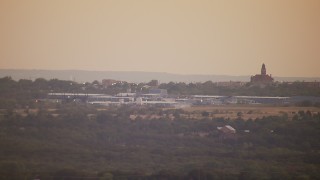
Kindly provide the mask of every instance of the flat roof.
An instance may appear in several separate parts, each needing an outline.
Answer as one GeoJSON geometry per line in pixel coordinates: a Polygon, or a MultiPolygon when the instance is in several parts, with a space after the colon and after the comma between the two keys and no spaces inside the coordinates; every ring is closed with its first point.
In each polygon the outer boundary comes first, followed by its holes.
{"type": "Polygon", "coordinates": [[[227,97],[229,96],[225,96],[213,95],[194,95],[191,97],[200,98],[216,98],[227,97]]]}
{"type": "Polygon", "coordinates": [[[277,97],[262,96],[233,96],[231,97],[239,98],[254,99],[287,99],[291,97],[279,97],[275,96],[277,97]]]}
{"type": "Polygon", "coordinates": [[[79,93],[48,93],[48,95],[55,96],[106,96],[106,94],[93,94],[79,93]]]}

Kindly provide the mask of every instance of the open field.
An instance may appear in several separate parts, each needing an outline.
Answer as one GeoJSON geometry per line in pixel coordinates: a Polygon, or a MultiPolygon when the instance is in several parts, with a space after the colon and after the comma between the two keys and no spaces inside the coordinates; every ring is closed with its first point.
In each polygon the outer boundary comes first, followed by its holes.
{"type": "Polygon", "coordinates": [[[220,117],[234,119],[238,118],[240,115],[243,120],[261,118],[265,116],[275,116],[288,115],[289,118],[291,118],[300,111],[309,111],[312,113],[318,113],[320,112],[320,108],[316,107],[303,107],[287,106],[289,107],[282,106],[248,105],[228,105],[224,106],[197,106],[185,108],[184,110],[190,113],[192,118],[203,118],[202,113],[204,112],[208,112],[210,118],[220,117]]]}
{"type": "MultiPolygon", "coordinates": [[[[188,119],[193,119],[216,118],[223,118],[236,119],[240,117],[245,120],[252,119],[260,118],[270,116],[281,116],[285,115],[290,119],[301,111],[305,112],[309,111],[313,114],[320,113],[320,107],[307,107],[285,106],[277,106],[255,105],[224,105],[222,106],[195,106],[191,107],[183,108],[183,112],[179,113],[180,117],[188,119]]],[[[14,113],[18,114],[21,116],[25,117],[29,114],[38,114],[39,109],[14,109],[14,113]]],[[[139,116],[143,119],[157,119],[166,117],[166,115],[162,116],[157,115],[159,114],[147,113],[145,115],[137,113],[139,114],[134,114],[134,116],[139,116]]],[[[61,114],[55,109],[49,108],[51,109],[41,109],[56,117],[61,114]]],[[[0,116],[6,114],[6,109],[0,109],[0,116]]],[[[172,114],[168,114],[169,119],[175,119],[172,114]]],[[[108,109],[99,109],[98,107],[97,111],[108,111],[108,109]]],[[[168,110],[172,108],[165,108],[161,110],[168,110]]],[[[132,115],[128,118],[132,119],[132,115]]],[[[97,115],[94,112],[93,115],[97,115]]]]}

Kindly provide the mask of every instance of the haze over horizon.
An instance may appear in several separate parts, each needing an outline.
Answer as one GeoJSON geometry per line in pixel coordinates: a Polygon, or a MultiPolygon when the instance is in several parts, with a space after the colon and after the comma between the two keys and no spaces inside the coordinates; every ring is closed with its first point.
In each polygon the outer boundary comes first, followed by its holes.
{"type": "Polygon", "coordinates": [[[60,70],[120,71],[162,72],[176,74],[232,75],[237,76],[259,74],[262,62],[266,64],[268,74],[285,77],[320,77],[320,0],[284,0],[256,1],[252,0],[230,1],[214,0],[210,1],[202,0],[198,1],[186,0],[160,1],[136,0],[99,1],[71,0],[65,1],[61,0],[49,1],[32,0],[28,1],[4,0],[0,2],[0,69],[37,69],[60,70]]]}
{"type": "MultiPolygon", "coordinates": [[[[198,73],[187,73],[171,72],[157,71],[137,70],[100,70],[80,69],[76,69],[68,68],[62,69],[64,68],[58,69],[38,68],[0,68],[0,71],[13,71],[11,72],[17,71],[15,72],[24,71],[51,71],[56,72],[63,71],[67,72],[70,71],[70,72],[74,71],[81,72],[81,71],[86,72],[93,72],[91,73],[98,72],[108,72],[113,73],[111,72],[120,73],[131,73],[129,72],[138,73],[154,73],[175,75],[188,76],[220,76],[241,77],[248,77],[253,76],[260,73],[261,66],[255,70],[255,72],[250,73],[252,74],[232,75],[231,73],[227,74],[220,74],[198,73]]],[[[266,72],[273,77],[288,78],[305,78],[307,79],[320,78],[320,75],[316,76],[280,76],[272,74],[270,74],[270,70],[266,72]]],[[[2,77],[9,76],[11,76],[11,74],[7,74],[9,75],[2,75],[2,77]]],[[[232,80],[233,79],[229,80],[232,81],[232,80]]],[[[43,77],[38,77],[41,78],[43,77]]]]}

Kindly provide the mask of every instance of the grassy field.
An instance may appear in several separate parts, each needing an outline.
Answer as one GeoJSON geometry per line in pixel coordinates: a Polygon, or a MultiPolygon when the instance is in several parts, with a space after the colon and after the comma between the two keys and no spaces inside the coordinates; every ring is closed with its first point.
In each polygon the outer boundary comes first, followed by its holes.
{"type": "Polygon", "coordinates": [[[220,117],[234,119],[238,118],[240,114],[242,119],[247,120],[251,118],[252,119],[261,118],[264,116],[275,116],[288,115],[289,118],[291,118],[300,111],[309,111],[312,113],[316,113],[320,112],[320,108],[316,107],[301,107],[289,106],[287,107],[283,106],[249,105],[227,105],[223,106],[197,106],[185,108],[184,110],[190,113],[190,117],[198,119],[199,118],[203,118],[202,112],[208,112],[209,114],[208,118],[209,117],[213,118],[216,117],[220,117]]]}
{"type": "MultiPolygon", "coordinates": [[[[195,106],[183,108],[183,112],[179,114],[181,118],[182,117],[188,119],[218,118],[223,118],[236,119],[240,117],[245,120],[252,119],[260,118],[270,116],[281,116],[285,115],[290,119],[301,111],[305,111],[305,112],[309,111],[313,114],[320,113],[320,107],[307,107],[285,106],[258,105],[223,105],[221,106],[195,106]],[[204,115],[205,112],[208,115],[204,115]]],[[[25,117],[29,114],[34,114],[32,115],[38,114],[39,109],[13,109],[14,113],[18,114],[21,116],[25,117]]],[[[139,116],[143,119],[147,118],[156,119],[163,117],[156,114],[150,114],[146,115],[136,114],[136,116],[139,116]]],[[[52,109],[43,109],[49,114],[55,116],[59,116],[60,114],[56,109],[52,109]]],[[[6,109],[0,109],[0,116],[6,114],[6,109]]],[[[108,111],[108,109],[99,109],[95,109],[100,112],[103,111],[108,111]]],[[[165,108],[161,110],[168,110],[172,108],[165,108]]],[[[171,113],[170,117],[173,115],[171,113]]]]}

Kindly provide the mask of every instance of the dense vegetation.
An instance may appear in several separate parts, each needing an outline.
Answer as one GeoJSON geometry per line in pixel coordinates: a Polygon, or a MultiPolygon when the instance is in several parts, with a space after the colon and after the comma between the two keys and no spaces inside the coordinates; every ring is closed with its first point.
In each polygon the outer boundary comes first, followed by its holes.
{"type": "Polygon", "coordinates": [[[97,111],[95,107],[74,103],[69,104],[60,104],[54,112],[60,115],[55,117],[49,109],[40,109],[37,113],[25,111],[26,115],[22,116],[18,113],[3,110],[0,122],[0,179],[29,179],[38,176],[42,179],[79,179],[83,178],[96,179],[251,179],[320,179],[320,113],[314,113],[301,111],[294,116],[293,120],[288,120],[286,115],[279,117],[267,117],[260,119],[244,121],[240,118],[233,121],[221,118],[216,119],[188,120],[178,117],[182,110],[163,110],[154,108],[130,107],[113,108],[103,111],[97,111]],[[165,114],[175,114],[176,120],[163,119],[129,120],[129,114],[142,112],[165,114]],[[233,126],[237,131],[236,138],[221,139],[216,127],[227,125],[233,126]],[[203,137],[197,136],[197,132],[208,132],[209,136],[203,137]],[[250,130],[249,134],[243,130],[250,130]]]}
{"type": "MultiPolygon", "coordinates": [[[[6,107],[15,104],[28,104],[32,100],[39,98],[46,98],[47,93],[54,92],[79,93],[101,93],[113,95],[121,92],[125,92],[129,89],[133,92],[140,92],[144,93],[148,92],[146,85],[154,83],[151,81],[148,83],[141,83],[137,84],[133,83],[123,82],[116,83],[112,86],[104,87],[97,81],[93,81],[92,83],[80,83],[55,79],[47,80],[39,78],[34,81],[22,79],[18,81],[14,81],[9,77],[0,78],[0,104],[5,104],[6,107]]],[[[320,96],[320,87],[307,86],[304,82],[284,83],[276,83],[262,88],[258,86],[254,86],[249,83],[243,86],[235,87],[226,87],[220,86],[210,81],[202,83],[172,83],[174,82],[160,84],[159,88],[167,89],[170,95],[224,95],[228,96],[237,95],[266,96],[320,96]]]]}
{"type": "Polygon", "coordinates": [[[316,87],[308,86],[303,82],[283,83],[276,83],[268,85],[262,88],[262,87],[254,85],[247,83],[243,86],[228,86],[230,87],[219,86],[211,81],[208,81],[203,83],[191,83],[187,84],[182,82],[178,83],[172,83],[174,82],[160,84],[160,88],[167,89],[170,94],[185,95],[201,94],[206,95],[221,95],[234,96],[238,95],[251,96],[320,96],[320,87],[316,87]]]}
{"type": "MultiPolygon", "coordinates": [[[[185,119],[179,114],[189,114],[180,110],[166,110],[149,107],[111,107],[104,109],[83,103],[69,102],[57,103],[43,102],[34,100],[46,98],[48,92],[95,93],[114,94],[125,91],[129,88],[135,92],[142,92],[147,91],[144,87],[147,83],[136,84],[123,82],[104,88],[97,82],[79,84],[71,81],[36,79],[35,81],[27,80],[15,81],[8,77],[0,78],[0,179],[30,179],[38,177],[42,179],[170,179],[320,179],[320,112],[300,111],[290,120],[286,114],[278,117],[266,117],[259,119],[245,121],[241,119],[241,114],[237,120],[232,120],[221,118],[208,118],[208,112],[202,112],[203,120],[185,119]],[[236,137],[223,139],[217,130],[217,126],[223,126],[228,124],[232,126],[237,130],[236,137]],[[157,114],[162,115],[160,119],[151,118],[130,120],[130,114],[157,114]],[[175,116],[174,121],[169,115],[175,116]],[[201,133],[207,134],[202,138],[201,133]]],[[[249,85],[235,88],[219,87],[210,81],[203,83],[174,83],[162,84],[158,87],[168,89],[170,94],[179,95],[198,94],[231,95],[276,95],[280,96],[301,95],[320,95],[320,88],[311,88],[305,87],[300,83],[274,85],[261,88],[249,85]]]]}

